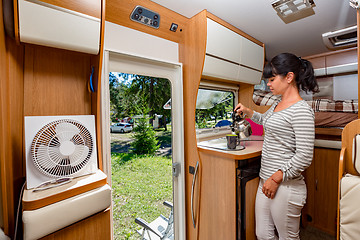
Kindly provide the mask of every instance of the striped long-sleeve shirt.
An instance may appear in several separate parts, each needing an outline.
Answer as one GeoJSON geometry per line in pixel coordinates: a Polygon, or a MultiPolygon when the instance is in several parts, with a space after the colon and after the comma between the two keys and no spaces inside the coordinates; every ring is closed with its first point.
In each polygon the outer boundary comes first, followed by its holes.
{"type": "Polygon", "coordinates": [[[267,179],[278,170],[282,170],[283,174],[283,181],[302,177],[301,173],[311,164],[313,155],[315,131],[314,126],[314,115],[313,111],[307,103],[303,100],[302,100],[281,111],[273,112],[279,101],[275,102],[268,111],[263,114],[254,111],[254,114],[251,119],[255,122],[263,125],[265,133],[262,154],[260,174],[260,178],[267,179]]]}

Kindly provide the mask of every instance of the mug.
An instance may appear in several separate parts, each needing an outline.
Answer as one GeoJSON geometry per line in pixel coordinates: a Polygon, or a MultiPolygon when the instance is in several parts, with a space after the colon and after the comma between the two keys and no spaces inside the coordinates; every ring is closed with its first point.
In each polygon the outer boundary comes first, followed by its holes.
{"type": "Polygon", "coordinates": [[[227,136],[226,134],[227,142],[227,148],[230,149],[235,149],[237,144],[237,135],[235,134],[228,134],[227,136]]]}

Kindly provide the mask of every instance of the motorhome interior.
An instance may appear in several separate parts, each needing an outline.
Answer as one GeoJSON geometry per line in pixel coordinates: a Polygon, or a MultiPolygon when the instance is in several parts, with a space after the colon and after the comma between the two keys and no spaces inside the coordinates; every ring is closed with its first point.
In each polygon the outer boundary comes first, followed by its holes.
{"type": "Polygon", "coordinates": [[[0,15],[0,140],[0,239],[114,239],[113,220],[111,165],[109,72],[120,72],[169,79],[171,86],[172,160],[173,205],[166,203],[171,209],[171,215],[164,218],[167,237],[150,218],[149,224],[141,222],[128,239],[149,239],[149,235],[139,236],[136,230],[147,228],[156,239],[217,239],[255,239],[255,202],[264,135],[250,136],[243,150],[233,151],[218,146],[226,146],[226,135],[232,132],[231,125],[220,125],[219,121],[231,121],[231,114],[238,101],[260,113],[267,111],[278,96],[272,94],[262,76],[264,64],[280,53],[289,52],[312,63],[320,91],[316,94],[300,93],[315,113],[315,142],[312,163],[303,173],[307,188],[307,199],[300,218],[300,239],[335,239],[356,240],[360,234],[359,208],[356,204],[360,191],[360,172],[356,161],[359,157],[359,121],[358,102],[359,94],[358,61],[359,57],[357,35],[359,23],[358,0],[318,0],[231,0],[217,1],[195,0],[89,0],[85,1],[23,0],[2,0],[0,15]],[[27,123],[27,119],[42,119],[35,122],[37,128],[27,123]],[[89,124],[84,122],[85,117],[91,119],[89,124]],[[35,186],[28,186],[29,182],[36,182],[35,186]],[[216,94],[203,94],[208,90],[216,94]]]}

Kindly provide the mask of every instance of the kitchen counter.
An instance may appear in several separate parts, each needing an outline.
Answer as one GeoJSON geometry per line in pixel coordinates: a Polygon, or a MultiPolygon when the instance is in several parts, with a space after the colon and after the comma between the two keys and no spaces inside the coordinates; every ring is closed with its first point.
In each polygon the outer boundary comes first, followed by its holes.
{"type": "Polygon", "coordinates": [[[206,141],[198,142],[198,148],[199,152],[202,152],[215,155],[216,156],[228,158],[236,160],[244,160],[260,156],[261,155],[263,140],[263,136],[252,136],[247,140],[241,141],[240,145],[245,146],[245,149],[240,150],[236,149],[237,150],[231,150],[227,149],[226,144],[226,137],[206,141]]]}

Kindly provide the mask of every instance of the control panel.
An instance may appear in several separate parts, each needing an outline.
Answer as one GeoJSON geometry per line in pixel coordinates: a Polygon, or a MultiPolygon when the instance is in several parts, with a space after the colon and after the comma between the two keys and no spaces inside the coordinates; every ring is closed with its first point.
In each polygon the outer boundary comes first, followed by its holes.
{"type": "Polygon", "coordinates": [[[131,12],[130,19],[132,20],[148,26],[150,27],[157,28],[155,29],[159,28],[160,22],[160,15],[157,13],[145,8],[141,6],[136,6],[132,13],[131,12]]]}

